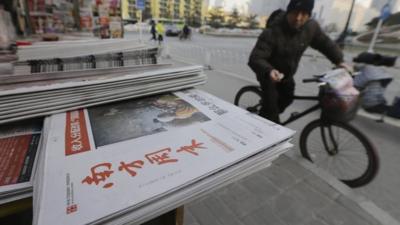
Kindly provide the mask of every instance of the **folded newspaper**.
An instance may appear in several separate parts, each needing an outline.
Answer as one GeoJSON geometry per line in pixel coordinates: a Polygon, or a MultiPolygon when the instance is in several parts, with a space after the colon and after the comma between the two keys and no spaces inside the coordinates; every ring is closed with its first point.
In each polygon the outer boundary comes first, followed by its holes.
{"type": "Polygon", "coordinates": [[[159,93],[171,91],[175,91],[203,84],[206,82],[206,77],[201,66],[174,67],[165,69],[157,67],[150,70],[145,68],[128,70],[124,69],[108,73],[100,71],[98,75],[94,75],[90,73],[85,77],[80,77],[74,76],[69,79],[58,79],[40,80],[33,82],[11,83],[13,84],[0,85],[0,124],[6,123],[19,120],[50,115],[56,113],[118,101],[159,93]]]}
{"type": "Polygon", "coordinates": [[[200,90],[191,89],[183,91],[153,96],[53,115],[46,119],[43,135],[43,147],[34,188],[34,225],[61,224],[123,224],[129,221],[143,221],[149,211],[164,210],[174,206],[172,202],[181,203],[191,197],[219,184],[224,180],[231,179],[242,170],[248,172],[251,164],[258,165],[263,162],[267,164],[288,149],[286,145],[295,132],[247,112],[200,90]]]}
{"type": "Polygon", "coordinates": [[[37,120],[23,121],[16,123],[4,125],[0,125],[0,200],[0,204],[24,198],[32,195],[32,174],[34,173],[36,165],[35,163],[38,153],[38,148],[41,136],[42,126],[43,119],[39,119],[37,120]]]}

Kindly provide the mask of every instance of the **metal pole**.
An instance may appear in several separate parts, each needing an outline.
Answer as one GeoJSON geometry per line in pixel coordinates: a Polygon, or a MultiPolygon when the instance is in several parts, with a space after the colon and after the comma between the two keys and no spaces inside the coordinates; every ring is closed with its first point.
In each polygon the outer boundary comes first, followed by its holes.
{"type": "Polygon", "coordinates": [[[385,4],[381,10],[381,14],[376,28],[372,39],[369,46],[368,51],[368,52],[372,53],[375,51],[373,50],[377,39],[381,28],[385,19],[390,16],[390,5],[392,0],[388,0],[387,4],[385,4]]]}
{"type": "Polygon", "coordinates": [[[336,43],[340,44],[338,45],[343,48],[344,46],[345,39],[347,35],[347,33],[351,18],[353,10],[355,4],[355,0],[352,0],[352,2],[350,10],[345,27],[338,39],[336,40],[336,43]]]}
{"type": "Polygon", "coordinates": [[[383,23],[383,21],[384,20],[380,19],[376,28],[372,39],[369,46],[368,51],[369,53],[373,53],[375,51],[373,50],[381,28],[383,23]]]}

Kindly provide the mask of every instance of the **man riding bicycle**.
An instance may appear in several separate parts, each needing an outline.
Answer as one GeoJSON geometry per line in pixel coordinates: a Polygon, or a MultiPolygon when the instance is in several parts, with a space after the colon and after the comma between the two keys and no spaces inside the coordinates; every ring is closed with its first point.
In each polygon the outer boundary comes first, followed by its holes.
{"type": "Polygon", "coordinates": [[[189,39],[190,35],[191,35],[191,31],[188,25],[186,24],[185,24],[182,29],[182,33],[180,35],[180,39],[189,39]]]}
{"type": "Polygon", "coordinates": [[[334,65],[350,70],[350,67],[343,62],[343,54],[339,47],[322,31],[318,23],[314,20],[310,18],[314,5],[314,0],[291,0],[287,7],[286,13],[283,11],[274,17],[273,21],[268,21],[268,26],[259,37],[257,42],[251,53],[248,65],[255,72],[263,93],[263,100],[260,115],[277,123],[280,122],[279,116],[293,101],[295,86],[295,82],[293,77],[297,70],[299,62],[305,50],[310,46],[324,54],[334,65]]]}

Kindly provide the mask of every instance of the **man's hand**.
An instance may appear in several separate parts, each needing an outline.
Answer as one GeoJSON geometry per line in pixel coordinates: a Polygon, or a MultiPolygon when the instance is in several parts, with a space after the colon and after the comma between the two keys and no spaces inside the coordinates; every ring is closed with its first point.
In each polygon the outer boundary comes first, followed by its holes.
{"type": "Polygon", "coordinates": [[[270,76],[272,81],[275,82],[279,82],[283,79],[284,75],[284,74],[281,73],[277,70],[273,69],[272,71],[271,69],[270,76]]]}
{"type": "Polygon", "coordinates": [[[343,62],[335,66],[339,67],[337,68],[342,68],[344,69],[351,74],[355,73],[354,72],[353,66],[347,64],[343,62]]]}

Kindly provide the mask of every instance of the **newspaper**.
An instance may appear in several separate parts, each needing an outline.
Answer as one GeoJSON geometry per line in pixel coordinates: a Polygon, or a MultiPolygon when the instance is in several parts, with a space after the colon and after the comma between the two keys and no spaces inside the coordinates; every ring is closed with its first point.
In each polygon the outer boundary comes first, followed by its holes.
{"type": "Polygon", "coordinates": [[[262,151],[272,151],[272,147],[286,142],[293,136],[294,132],[243,110],[202,91],[193,89],[189,90],[105,105],[50,116],[44,131],[48,133],[43,142],[42,168],[37,175],[42,181],[34,186],[40,192],[35,195],[34,224],[57,224],[60,220],[65,224],[85,224],[112,218],[115,215],[136,209],[161,197],[179,190],[222,170],[251,157],[262,151]]]}
{"type": "Polygon", "coordinates": [[[188,66],[186,67],[177,67],[173,68],[135,71],[122,71],[116,74],[102,74],[98,76],[78,77],[67,79],[44,80],[42,81],[0,85],[0,124],[34,117],[50,115],[56,113],[118,101],[139,97],[146,95],[181,90],[206,83],[207,77],[204,73],[201,66],[188,66]]]}
{"type": "Polygon", "coordinates": [[[37,157],[37,151],[41,136],[42,126],[42,119],[38,119],[38,120],[24,121],[16,123],[0,126],[0,202],[5,203],[10,196],[18,199],[18,194],[32,191],[32,175],[36,166],[35,162],[37,157]]]}
{"type": "Polygon", "coordinates": [[[113,74],[116,76],[139,71],[153,70],[169,66],[172,64],[150,64],[148,65],[138,65],[122,67],[112,68],[96,68],[95,70],[65,71],[50,72],[46,73],[31,74],[29,71],[20,75],[13,74],[0,76],[0,83],[3,85],[9,84],[26,83],[42,81],[49,80],[70,80],[78,77],[82,78],[95,77],[97,78],[102,76],[105,77],[108,75],[113,74]]]}
{"type": "Polygon", "coordinates": [[[100,97],[114,97],[110,94],[116,95],[132,91],[138,91],[140,90],[145,91],[152,88],[161,87],[176,86],[179,84],[188,84],[198,82],[205,81],[205,76],[195,76],[182,79],[167,79],[159,78],[158,81],[148,81],[140,82],[142,81],[137,81],[115,85],[111,85],[104,88],[98,88],[88,89],[82,92],[77,89],[73,89],[71,93],[65,92],[58,93],[54,95],[50,92],[46,92],[47,96],[45,95],[39,98],[38,97],[34,98],[18,98],[19,100],[15,98],[5,100],[0,106],[1,111],[0,115],[5,115],[23,110],[24,110],[24,105],[28,109],[35,108],[39,108],[50,105],[49,100],[53,100],[53,104],[57,105],[67,103],[66,101],[70,100],[74,100],[78,102],[82,102],[85,100],[90,100],[90,99],[98,101],[100,97]],[[40,101],[45,105],[39,105],[40,101]]]}
{"type": "Polygon", "coordinates": [[[28,106],[22,109],[5,111],[3,115],[0,115],[0,124],[19,120],[23,119],[32,118],[40,116],[44,116],[67,111],[113,102],[134,98],[171,91],[175,91],[194,87],[205,83],[205,78],[200,77],[195,79],[181,81],[168,84],[158,84],[144,85],[140,88],[135,87],[131,90],[120,92],[112,92],[104,94],[105,95],[98,94],[89,98],[83,96],[75,100],[71,99],[63,101],[54,101],[51,105],[45,104],[39,107],[32,106],[28,106]]]}
{"type": "Polygon", "coordinates": [[[201,76],[197,76],[199,77],[195,77],[178,80],[169,78],[166,79],[161,77],[155,81],[142,81],[126,82],[118,84],[108,85],[78,89],[63,90],[55,92],[47,93],[49,92],[42,93],[44,92],[34,93],[29,95],[6,97],[8,98],[0,98],[1,101],[0,108],[2,112],[9,109],[20,109],[24,106],[27,105],[32,107],[32,105],[38,106],[38,104],[42,103],[46,103],[46,105],[51,102],[62,103],[64,99],[67,100],[75,98],[82,98],[82,96],[88,97],[92,95],[97,95],[110,93],[116,94],[124,90],[137,90],[157,85],[167,86],[169,84],[174,84],[182,82],[187,83],[193,81],[199,81],[205,78],[201,76]]]}
{"type": "Polygon", "coordinates": [[[146,89],[145,91],[134,91],[116,94],[112,94],[102,98],[100,97],[96,97],[93,99],[87,100],[83,102],[64,103],[60,102],[59,104],[30,111],[24,111],[16,113],[4,115],[0,116],[0,124],[5,123],[16,121],[24,119],[33,118],[41,116],[45,116],[72,110],[93,106],[114,102],[145,96],[155,94],[164,93],[170,91],[174,91],[191,88],[205,83],[205,80],[201,80],[199,81],[190,83],[186,83],[178,82],[171,86],[165,86],[165,85],[158,87],[146,89]]]}
{"type": "Polygon", "coordinates": [[[96,85],[121,81],[132,80],[140,78],[148,78],[155,77],[163,75],[175,75],[178,73],[185,73],[189,75],[195,75],[202,72],[203,68],[202,66],[186,66],[184,67],[163,69],[147,71],[140,72],[127,74],[120,76],[113,76],[112,74],[108,77],[103,77],[96,79],[80,79],[68,82],[62,82],[55,80],[53,80],[39,84],[32,85],[18,88],[11,86],[6,85],[4,86],[0,86],[0,96],[12,95],[52,90],[68,88],[75,87],[80,87],[85,86],[96,85]]]}

